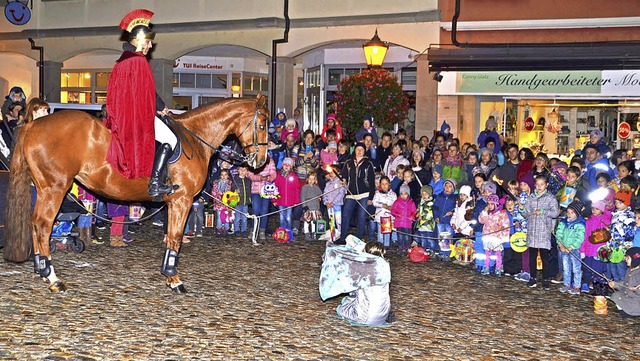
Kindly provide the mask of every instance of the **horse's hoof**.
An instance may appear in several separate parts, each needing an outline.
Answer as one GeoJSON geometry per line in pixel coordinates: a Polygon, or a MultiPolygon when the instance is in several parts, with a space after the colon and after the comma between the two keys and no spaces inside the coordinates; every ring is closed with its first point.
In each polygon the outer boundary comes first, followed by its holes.
{"type": "Polygon", "coordinates": [[[50,292],[55,293],[65,292],[67,289],[66,285],[62,282],[61,281],[57,281],[49,287],[50,292]]]}
{"type": "Polygon", "coordinates": [[[173,292],[173,293],[178,294],[186,294],[187,292],[187,291],[183,284],[180,284],[174,287],[169,284],[167,284],[168,288],[169,286],[173,292]]]}

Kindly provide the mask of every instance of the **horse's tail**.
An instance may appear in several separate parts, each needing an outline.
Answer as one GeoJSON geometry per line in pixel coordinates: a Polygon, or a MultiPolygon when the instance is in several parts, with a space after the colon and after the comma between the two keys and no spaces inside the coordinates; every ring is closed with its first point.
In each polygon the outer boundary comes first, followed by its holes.
{"type": "Polygon", "coordinates": [[[33,122],[24,126],[19,133],[11,160],[9,185],[7,198],[4,249],[4,259],[8,261],[17,262],[24,262],[29,258],[32,249],[31,234],[31,209],[32,205],[31,190],[31,176],[24,152],[24,139],[33,122]]]}

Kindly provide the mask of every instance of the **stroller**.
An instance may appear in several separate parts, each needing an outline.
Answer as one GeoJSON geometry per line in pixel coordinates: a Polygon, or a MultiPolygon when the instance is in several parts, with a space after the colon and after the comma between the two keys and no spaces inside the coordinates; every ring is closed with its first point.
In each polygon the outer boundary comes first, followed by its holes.
{"type": "Polygon", "coordinates": [[[65,197],[55,222],[52,228],[52,232],[50,238],[50,252],[53,254],[56,250],[71,249],[75,253],[82,253],[85,249],[85,244],[79,237],[79,233],[72,231],[79,216],[86,213],[85,209],[77,204],[75,196],[69,193],[65,197]]]}

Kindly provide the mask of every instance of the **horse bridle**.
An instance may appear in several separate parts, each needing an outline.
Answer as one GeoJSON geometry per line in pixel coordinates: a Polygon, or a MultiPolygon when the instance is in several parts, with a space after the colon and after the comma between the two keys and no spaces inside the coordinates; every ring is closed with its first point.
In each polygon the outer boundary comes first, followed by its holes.
{"type": "Polygon", "coordinates": [[[246,155],[239,154],[235,151],[231,149],[230,150],[234,155],[238,157],[248,164],[252,164],[253,161],[257,158],[259,151],[259,146],[268,146],[268,131],[266,127],[269,118],[268,115],[260,111],[260,109],[256,107],[253,118],[249,121],[245,127],[239,135],[236,136],[240,139],[244,133],[248,130],[252,123],[253,125],[252,143],[241,148],[246,152],[247,148],[254,147],[256,150],[246,155]],[[258,138],[258,129],[260,126],[260,130],[265,130],[265,142],[261,143],[258,138]],[[258,118],[259,114],[265,118],[265,125],[258,125],[258,118]]]}

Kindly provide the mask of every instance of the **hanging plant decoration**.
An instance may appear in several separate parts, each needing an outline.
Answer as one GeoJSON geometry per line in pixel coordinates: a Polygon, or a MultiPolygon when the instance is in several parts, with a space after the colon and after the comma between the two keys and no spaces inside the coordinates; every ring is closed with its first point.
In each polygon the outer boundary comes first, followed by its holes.
{"type": "Polygon", "coordinates": [[[360,73],[345,78],[338,86],[339,91],[336,95],[337,115],[345,132],[352,137],[362,125],[362,121],[368,113],[374,119],[374,126],[390,129],[397,123],[401,123],[406,119],[409,108],[408,98],[402,90],[402,86],[398,81],[397,77],[386,70],[374,68],[364,70],[360,73]]]}

